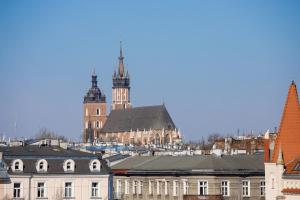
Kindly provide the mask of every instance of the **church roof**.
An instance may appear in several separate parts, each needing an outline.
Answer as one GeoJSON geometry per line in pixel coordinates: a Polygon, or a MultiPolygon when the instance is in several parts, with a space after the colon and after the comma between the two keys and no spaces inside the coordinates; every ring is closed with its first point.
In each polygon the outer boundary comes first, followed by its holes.
{"type": "Polygon", "coordinates": [[[300,109],[297,91],[296,85],[294,81],[290,85],[289,89],[281,121],[278,135],[276,139],[275,146],[272,157],[272,162],[277,162],[277,159],[282,155],[279,155],[281,151],[283,155],[283,161],[285,165],[292,161],[300,156],[300,144],[299,146],[300,140],[300,109]]]}
{"type": "Polygon", "coordinates": [[[163,105],[156,106],[149,106],[132,108],[116,110],[112,110],[110,114],[107,119],[107,120],[102,129],[101,132],[105,133],[109,133],[126,132],[140,130],[146,130],[153,129],[151,130],[168,129],[175,129],[176,127],[165,106],[163,105]]]}

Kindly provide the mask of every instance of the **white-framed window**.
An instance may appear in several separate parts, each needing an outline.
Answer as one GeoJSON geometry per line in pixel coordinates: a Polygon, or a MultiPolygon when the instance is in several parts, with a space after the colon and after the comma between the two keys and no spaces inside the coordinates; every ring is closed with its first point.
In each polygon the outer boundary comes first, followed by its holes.
{"type": "Polygon", "coordinates": [[[173,182],[173,196],[178,196],[179,194],[179,181],[175,180],[173,182]]]}
{"type": "Polygon", "coordinates": [[[143,181],[139,181],[139,183],[138,194],[142,194],[143,190],[143,181]]]}
{"type": "Polygon", "coordinates": [[[67,159],[69,160],[65,160],[63,167],[65,172],[71,172],[75,170],[75,162],[71,159],[67,159]]]}
{"type": "Polygon", "coordinates": [[[169,187],[169,181],[165,181],[164,183],[164,187],[165,195],[168,195],[169,193],[168,189],[169,187]]]}
{"type": "Polygon", "coordinates": [[[125,194],[129,194],[129,190],[130,184],[129,180],[125,180],[125,194]]]}
{"type": "Polygon", "coordinates": [[[64,193],[64,197],[73,197],[73,183],[71,182],[65,182],[64,193]]]}
{"type": "Polygon", "coordinates": [[[119,198],[122,192],[122,181],[123,180],[119,179],[117,181],[116,193],[117,191],[117,195],[119,198]]]}
{"type": "Polygon", "coordinates": [[[23,164],[22,160],[18,159],[17,159],[13,161],[12,164],[12,171],[17,172],[22,172],[23,170],[23,164]]]}
{"type": "Polygon", "coordinates": [[[221,194],[224,196],[230,196],[230,182],[225,180],[223,181],[221,181],[221,194]]]}
{"type": "Polygon", "coordinates": [[[261,196],[265,196],[265,180],[261,180],[260,183],[260,194],[261,196]]]}
{"type": "Polygon", "coordinates": [[[186,195],[188,194],[189,189],[189,185],[188,180],[185,180],[184,178],[183,183],[183,194],[186,195]]]}
{"type": "Polygon", "coordinates": [[[43,182],[38,182],[37,185],[37,196],[38,198],[42,198],[46,197],[45,192],[45,183],[43,182]]]}
{"type": "Polygon", "coordinates": [[[156,188],[157,195],[161,195],[161,190],[160,189],[161,185],[161,181],[157,181],[156,188]]]}
{"type": "Polygon", "coordinates": [[[152,195],[153,195],[154,187],[154,181],[149,180],[149,194],[152,195]]]}
{"type": "Polygon", "coordinates": [[[132,191],[133,189],[132,193],[134,194],[137,194],[138,190],[138,181],[136,180],[133,181],[133,186],[132,191]]]}
{"type": "Polygon", "coordinates": [[[99,183],[97,182],[92,182],[91,185],[91,197],[99,197],[99,183]]]}
{"type": "Polygon", "coordinates": [[[94,159],[90,161],[89,167],[91,172],[95,172],[95,171],[99,172],[101,169],[101,164],[99,160],[98,159],[94,159]]]}
{"type": "Polygon", "coordinates": [[[20,198],[21,196],[21,183],[17,182],[18,183],[14,183],[13,186],[14,187],[13,190],[13,197],[16,198],[20,198]]]}
{"type": "Polygon", "coordinates": [[[250,195],[250,181],[248,180],[243,180],[242,183],[242,196],[249,197],[250,195]]]}
{"type": "Polygon", "coordinates": [[[203,195],[208,195],[208,183],[209,182],[200,180],[199,182],[198,180],[198,195],[205,196],[203,195]]]}
{"type": "Polygon", "coordinates": [[[37,172],[46,172],[48,168],[48,164],[46,160],[44,159],[40,159],[36,164],[36,168],[37,172]]]}

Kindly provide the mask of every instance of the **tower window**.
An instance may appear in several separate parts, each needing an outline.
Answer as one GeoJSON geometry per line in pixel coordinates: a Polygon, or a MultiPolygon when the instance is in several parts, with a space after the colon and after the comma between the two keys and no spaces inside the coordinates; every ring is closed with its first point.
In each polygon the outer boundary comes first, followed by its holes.
{"type": "Polygon", "coordinates": [[[100,110],[101,109],[97,108],[96,113],[97,116],[101,115],[100,114],[100,110]]]}
{"type": "Polygon", "coordinates": [[[96,122],[96,127],[99,128],[99,121],[96,122]]]}

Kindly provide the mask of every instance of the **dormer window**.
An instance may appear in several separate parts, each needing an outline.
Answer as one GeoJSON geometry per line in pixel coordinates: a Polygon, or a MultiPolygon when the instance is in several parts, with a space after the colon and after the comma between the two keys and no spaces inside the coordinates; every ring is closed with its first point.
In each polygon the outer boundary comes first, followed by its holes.
{"type": "Polygon", "coordinates": [[[38,160],[36,164],[36,168],[37,172],[47,172],[48,166],[48,164],[46,160],[44,159],[40,159],[42,160],[38,160]]]}
{"type": "Polygon", "coordinates": [[[15,170],[19,170],[20,168],[19,169],[20,165],[20,164],[17,160],[17,162],[15,162],[15,170]]]}
{"type": "Polygon", "coordinates": [[[39,169],[42,170],[44,167],[44,163],[42,161],[39,165],[39,169]]]}
{"type": "Polygon", "coordinates": [[[11,167],[13,172],[19,172],[23,171],[23,164],[22,160],[18,159],[17,159],[12,162],[12,166],[11,167]]]}
{"type": "Polygon", "coordinates": [[[97,169],[97,163],[95,162],[94,161],[92,165],[93,169],[93,170],[97,169]]]}
{"type": "Polygon", "coordinates": [[[99,160],[97,159],[95,159],[90,162],[90,166],[89,167],[91,172],[99,172],[101,168],[101,164],[99,160]]]}
{"type": "Polygon", "coordinates": [[[71,162],[67,162],[66,168],[67,170],[71,170],[71,162]]]}
{"type": "Polygon", "coordinates": [[[71,159],[69,159],[65,161],[63,167],[65,172],[73,172],[75,168],[75,162],[71,159]]]}

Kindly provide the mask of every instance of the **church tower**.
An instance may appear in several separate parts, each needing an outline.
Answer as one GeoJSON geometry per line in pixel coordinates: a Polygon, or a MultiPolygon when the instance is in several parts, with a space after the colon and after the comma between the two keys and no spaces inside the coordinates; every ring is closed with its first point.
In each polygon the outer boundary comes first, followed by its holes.
{"type": "Polygon", "coordinates": [[[106,98],[105,96],[98,87],[97,84],[97,76],[94,69],[92,76],[92,85],[85,96],[84,95],[83,108],[83,127],[84,125],[83,132],[83,141],[92,143],[96,140],[94,139],[100,138],[100,130],[103,126],[105,122],[107,117],[106,114],[106,98]]]}
{"type": "Polygon", "coordinates": [[[131,108],[130,95],[130,79],[128,71],[125,72],[124,61],[121,42],[120,43],[120,52],[118,69],[114,71],[113,78],[112,97],[112,99],[111,110],[120,109],[124,109],[131,108]]]}

